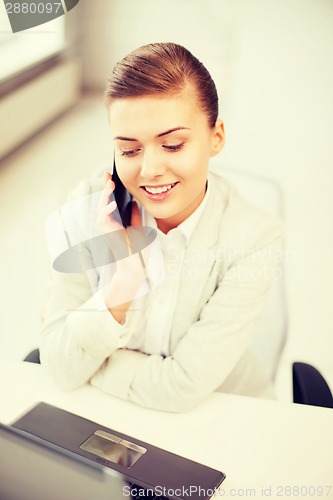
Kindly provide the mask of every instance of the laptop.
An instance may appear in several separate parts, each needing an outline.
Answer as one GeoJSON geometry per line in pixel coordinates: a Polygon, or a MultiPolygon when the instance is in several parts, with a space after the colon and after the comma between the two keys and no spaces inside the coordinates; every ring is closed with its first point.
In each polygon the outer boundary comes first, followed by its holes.
{"type": "Polygon", "coordinates": [[[118,473],[102,465],[91,461],[18,429],[0,424],[0,498],[4,500],[89,500],[94,498],[99,500],[124,500],[123,489],[126,485],[122,476],[118,473]]]}
{"type": "Polygon", "coordinates": [[[14,499],[29,498],[28,491],[35,498],[59,499],[91,498],[116,500],[126,498],[133,499],[140,498],[177,499],[208,500],[213,496],[225,477],[224,473],[172,453],[43,402],[38,404],[16,421],[10,427],[0,426],[0,444],[2,452],[0,459],[0,498],[8,498],[1,493],[3,488],[23,489],[22,496],[7,496],[14,499]],[[47,496],[41,493],[35,494],[37,487],[47,492],[47,496]],[[50,496],[49,491],[53,491],[54,484],[56,496],[50,496]]]}

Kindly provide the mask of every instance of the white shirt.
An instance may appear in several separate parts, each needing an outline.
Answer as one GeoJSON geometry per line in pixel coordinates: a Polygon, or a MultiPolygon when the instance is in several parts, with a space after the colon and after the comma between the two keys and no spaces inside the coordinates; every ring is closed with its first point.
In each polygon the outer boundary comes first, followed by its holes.
{"type": "Polygon", "coordinates": [[[149,226],[156,229],[164,257],[165,277],[162,283],[149,293],[133,301],[124,326],[130,330],[126,347],[133,350],[138,350],[150,354],[160,354],[164,356],[170,355],[170,334],[174,312],[177,300],[179,283],[185,249],[205,207],[209,194],[209,186],[201,203],[191,215],[177,227],[165,234],[157,228],[156,220],[146,211],[142,208],[142,218],[143,226],[149,226]]]}

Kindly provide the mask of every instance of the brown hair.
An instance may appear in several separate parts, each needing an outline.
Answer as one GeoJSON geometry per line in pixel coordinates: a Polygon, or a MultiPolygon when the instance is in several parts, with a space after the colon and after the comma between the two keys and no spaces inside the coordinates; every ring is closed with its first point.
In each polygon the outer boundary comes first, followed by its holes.
{"type": "Polygon", "coordinates": [[[108,104],[116,98],[136,97],[161,93],[170,94],[178,94],[190,87],[195,88],[202,111],[206,113],[210,127],[214,128],[218,115],[218,97],[215,84],[205,66],[183,46],[172,43],[152,43],[136,49],[117,63],[110,78],[108,79],[105,91],[105,97],[108,104]]]}

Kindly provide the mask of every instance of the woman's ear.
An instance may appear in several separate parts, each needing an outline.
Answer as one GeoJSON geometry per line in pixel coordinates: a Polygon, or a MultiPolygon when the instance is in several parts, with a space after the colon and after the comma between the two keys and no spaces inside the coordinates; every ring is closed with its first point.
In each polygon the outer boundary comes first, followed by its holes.
{"type": "Polygon", "coordinates": [[[225,137],[224,124],[222,120],[218,119],[216,120],[215,126],[212,132],[211,147],[211,156],[215,156],[216,155],[223,149],[225,142],[225,137]]]}

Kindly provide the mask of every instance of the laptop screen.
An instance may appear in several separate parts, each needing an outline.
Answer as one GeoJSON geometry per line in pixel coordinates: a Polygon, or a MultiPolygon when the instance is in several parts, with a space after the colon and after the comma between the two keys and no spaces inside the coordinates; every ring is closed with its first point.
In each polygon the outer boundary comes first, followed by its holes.
{"type": "Polygon", "coordinates": [[[96,498],[100,500],[122,500],[124,483],[121,475],[117,472],[61,449],[54,445],[45,442],[20,430],[0,424],[0,498],[8,500],[44,499],[51,500],[74,500],[78,499],[82,500],[96,498]]]}

